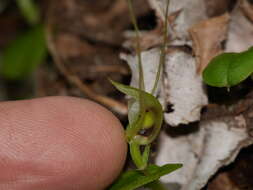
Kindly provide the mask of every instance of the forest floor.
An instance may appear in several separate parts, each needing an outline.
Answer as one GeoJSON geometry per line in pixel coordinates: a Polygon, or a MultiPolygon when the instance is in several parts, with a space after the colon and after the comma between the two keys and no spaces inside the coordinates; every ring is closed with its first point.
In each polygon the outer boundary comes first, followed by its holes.
{"type": "MultiPolygon", "coordinates": [[[[47,57],[46,61],[30,76],[20,81],[12,81],[2,78],[0,96],[2,100],[19,99],[30,97],[59,96],[57,95],[73,96],[91,99],[105,106],[117,115],[121,120],[123,124],[127,124],[127,101],[124,95],[117,91],[108,80],[108,78],[121,82],[125,84],[129,84],[131,77],[131,72],[126,62],[120,59],[119,54],[123,52],[128,54],[130,50],[122,46],[125,40],[124,34],[126,30],[133,29],[129,16],[127,5],[124,1],[108,0],[88,0],[84,1],[76,0],[67,0],[55,1],[43,0],[39,1],[41,11],[45,20],[47,29],[51,34],[48,41],[50,47],[51,55],[47,57]]],[[[224,167],[217,172],[204,189],[215,190],[253,190],[253,147],[251,146],[241,151],[234,162],[228,166],[224,167]]],[[[14,2],[12,0],[0,14],[0,51],[3,52],[6,46],[20,33],[26,30],[28,26],[20,14],[14,2]]],[[[227,92],[226,89],[207,88],[209,100],[212,104],[229,104],[243,99],[252,92],[252,82],[248,80],[227,92]]],[[[153,30],[157,25],[155,13],[144,0],[137,0],[134,6],[140,29],[147,30],[153,30]]]]}

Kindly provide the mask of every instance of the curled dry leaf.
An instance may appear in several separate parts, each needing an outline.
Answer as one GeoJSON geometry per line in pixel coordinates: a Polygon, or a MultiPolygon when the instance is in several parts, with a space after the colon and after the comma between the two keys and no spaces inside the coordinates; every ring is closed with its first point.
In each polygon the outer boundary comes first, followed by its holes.
{"type": "Polygon", "coordinates": [[[215,56],[222,52],[222,43],[226,38],[228,29],[229,17],[229,16],[226,12],[226,14],[206,20],[200,22],[191,27],[189,31],[191,36],[193,40],[193,48],[198,64],[197,72],[200,74],[205,68],[208,64],[211,59],[215,56]]]}

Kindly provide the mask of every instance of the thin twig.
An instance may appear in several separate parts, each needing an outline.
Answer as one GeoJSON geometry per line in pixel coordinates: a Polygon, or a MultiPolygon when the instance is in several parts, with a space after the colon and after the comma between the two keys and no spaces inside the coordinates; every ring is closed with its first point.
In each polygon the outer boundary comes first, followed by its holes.
{"type": "Polygon", "coordinates": [[[55,49],[55,47],[53,43],[53,39],[51,29],[50,31],[50,27],[48,24],[47,31],[47,41],[48,47],[51,53],[55,63],[57,67],[60,71],[66,78],[68,81],[78,87],[85,95],[91,99],[100,103],[110,108],[116,112],[123,115],[127,114],[127,106],[113,99],[100,95],[99,95],[95,92],[92,89],[82,82],[80,78],[74,74],[69,71],[62,62],[61,59],[55,49]]]}

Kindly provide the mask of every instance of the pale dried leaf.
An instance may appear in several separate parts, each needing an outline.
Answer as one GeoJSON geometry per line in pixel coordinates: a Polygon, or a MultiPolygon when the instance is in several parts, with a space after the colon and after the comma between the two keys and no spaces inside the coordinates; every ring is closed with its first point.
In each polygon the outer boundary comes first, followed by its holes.
{"type": "Polygon", "coordinates": [[[248,135],[246,126],[238,126],[238,122],[232,117],[229,117],[217,120],[201,122],[199,131],[180,137],[170,137],[162,133],[160,148],[156,162],[159,166],[165,163],[183,162],[184,166],[182,169],[168,176],[163,177],[162,181],[168,184],[177,183],[181,185],[181,190],[199,190],[206,184],[208,180],[220,167],[231,163],[242,148],[253,143],[253,140],[248,135]]]}
{"type": "Polygon", "coordinates": [[[227,35],[229,19],[229,16],[226,12],[226,14],[206,20],[200,22],[192,26],[189,31],[193,40],[193,49],[195,53],[196,59],[197,57],[198,67],[197,72],[202,74],[202,72],[208,64],[211,59],[215,56],[222,52],[222,42],[226,39],[227,35]]]}
{"type": "Polygon", "coordinates": [[[195,59],[190,55],[186,53],[178,51],[174,51],[167,56],[164,73],[165,71],[166,75],[164,78],[164,85],[163,89],[165,96],[163,96],[166,103],[172,104],[173,112],[169,113],[165,113],[165,121],[172,126],[176,126],[180,124],[187,124],[191,122],[198,121],[200,118],[200,114],[201,110],[208,102],[207,97],[204,91],[201,77],[198,75],[196,75],[196,66],[195,59]]]}
{"type": "MultiPolygon", "coordinates": [[[[191,179],[191,177],[194,173],[195,168],[197,167],[198,163],[197,155],[201,154],[201,151],[203,147],[204,129],[200,129],[200,131],[196,134],[191,134],[188,136],[169,137],[165,132],[161,132],[159,139],[160,142],[158,150],[160,151],[156,158],[155,163],[159,165],[163,163],[183,163],[183,168],[173,173],[169,176],[165,176],[161,179],[163,183],[170,184],[177,184],[181,186],[188,183],[191,179]]],[[[170,190],[175,190],[171,188],[170,190]]]]}

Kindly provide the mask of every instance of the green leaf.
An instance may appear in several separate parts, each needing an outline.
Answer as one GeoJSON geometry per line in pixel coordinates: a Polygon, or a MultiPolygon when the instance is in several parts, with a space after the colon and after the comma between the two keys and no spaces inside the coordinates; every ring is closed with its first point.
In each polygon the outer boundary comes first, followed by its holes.
{"type": "Polygon", "coordinates": [[[39,9],[35,3],[34,0],[16,0],[17,4],[18,5],[21,12],[24,17],[29,24],[34,25],[39,23],[40,17],[39,9]]]}
{"type": "Polygon", "coordinates": [[[110,190],[133,190],[137,188],[141,187],[147,184],[159,179],[160,177],[170,173],[182,167],[182,164],[167,164],[163,166],[150,165],[146,168],[145,172],[140,172],[142,171],[136,170],[128,171],[121,175],[118,179],[109,189],[110,190]]]}
{"type": "Polygon", "coordinates": [[[1,68],[1,73],[5,78],[13,80],[19,80],[24,78],[28,75],[32,73],[37,66],[41,63],[46,56],[47,52],[45,35],[43,26],[39,25],[32,29],[26,33],[20,36],[7,47],[4,52],[3,57],[1,68]]]}
{"type": "Polygon", "coordinates": [[[246,51],[239,53],[224,53],[217,56],[211,60],[211,61],[205,70],[204,69],[203,76],[204,82],[211,86],[220,87],[230,87],[236,85],[244,80],[252,74],[253,70],[253,48],[251,48],[246,51]]]}

